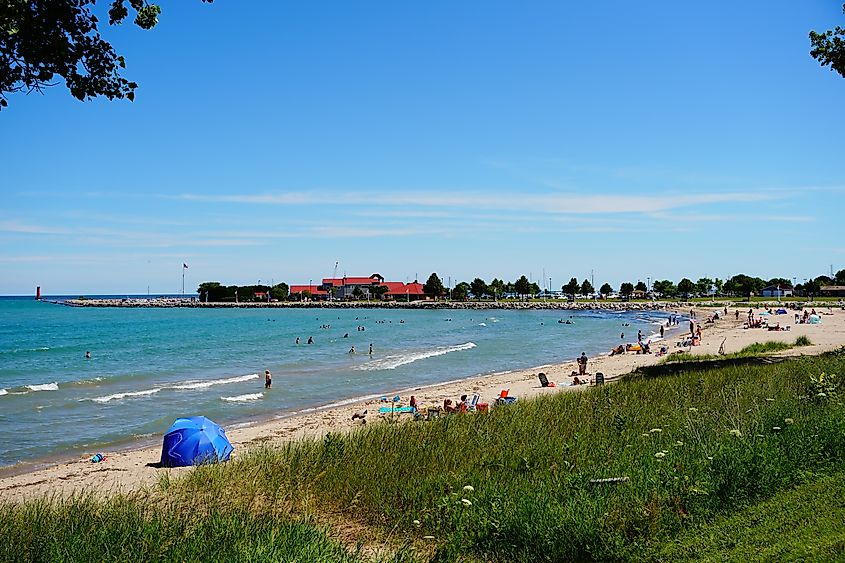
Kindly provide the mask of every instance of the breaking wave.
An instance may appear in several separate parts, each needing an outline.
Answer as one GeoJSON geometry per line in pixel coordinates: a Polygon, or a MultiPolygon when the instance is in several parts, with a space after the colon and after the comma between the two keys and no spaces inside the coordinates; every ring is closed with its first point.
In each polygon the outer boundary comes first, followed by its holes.
{"type": "Polygon", "coordinates": [[[161,388],[153,388],[154,389],[132,392],[117,393],[110,395],[88,399],[89,400],[100,403],[106,403],[113,400],[119,400],[128,397],[137,397],[153,395],[161,391],[161,388]]]}
{"type": "Polygon", "coordinates": [[[55,391],[59,389],[58,383],[54,382],[53,383],[43,384],[29,385],[24,386],[32,391],[55,391]]]}
{"type": "Polygon", "coordinates": [[[185,390],[200,389],[206,388],[217,385],[235,383],[247,381],[260,378],[258,374],[251,374],[247,375],[223,379],[200,381],[193,381],[183,384],[170,386],[171,389],[185,390]]]}
{"type": "Polygon", "coordinates": [[[383,358],[367,362],[355,369],[368,371],[385,370],[389,370],[421,360],[429,358],[444,355],[453,352],[468,350],[476,347],[476,343],[470,342],[464,344],[427,350],[387,356],[383,358]]]}
{"type": "Polygon", "coordinates": [[[229,402],[247,402],[261,399],[263,396],[263,392],[258,393],[241,395],[229,397],[221,397],[221,400],[229,402]]]}

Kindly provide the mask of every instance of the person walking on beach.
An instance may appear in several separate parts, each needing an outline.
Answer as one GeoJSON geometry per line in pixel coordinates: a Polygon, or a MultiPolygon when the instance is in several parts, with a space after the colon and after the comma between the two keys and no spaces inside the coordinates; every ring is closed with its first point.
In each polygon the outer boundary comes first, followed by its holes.
{"type": "Polygon", "coordinates": [[[579,375],[584,375],[586,374],[588,359],[584,351],[581,355],[577,360],[578,365],[579,369],[579,375]]]}
{"type": "Polygon", "coordinates": [[[662,324],[661,323],[660,330],[660,335],[662,339],[664,336],[664,328],[662,324]]]}
{"type": "Polygon", "coordinates": [[[369,345],[369,351],[368,353],[371,357],[373,353],[373,346],[371,342],[369,345]]]}
{"type": "Polygon", "coordinates": [[[265,370],[265,389],[270,389],[272,385],[272,375],[270,371],[269,370],[265,370]]]}

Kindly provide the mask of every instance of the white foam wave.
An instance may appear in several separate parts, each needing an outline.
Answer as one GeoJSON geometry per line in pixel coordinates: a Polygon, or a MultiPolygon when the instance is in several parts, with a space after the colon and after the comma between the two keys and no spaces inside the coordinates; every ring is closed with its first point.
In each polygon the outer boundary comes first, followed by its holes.
{"type": "Polygon", "coordinates": [[[404,365],[428,358],[444,355],[453,352],[468,350],[476,347],[476,343],[469,342],[464,344],[446,347],[442,347],[424,351],[412,352],[404,354],[386,356],[385,358],[370,361],[358,367],[355,369],[369,371],[382,370],[386,369],[391,370],[404,365]]]}
{"type": "Polygon", "coordinates": [[[172,389],[187,390],[207,388],[213,386],[247,381],[260,378],[258,374],[251,374],[247,375],[223,379],[200,381],[194,381],[183,384],[171,386],[172,389]]]}
{"type": "Polygon", "coordinates": [[[479,326],[486,327],[487,325],[486,323],[482,322],[477,326],[479,326]]]}
{"type": "Polygon", "coordinates": [[[0,396],[8,394],[8,391],[5,389],[0,389],[0,396]]]}
{"type": "Polygon", "coordinates": [[[128,397],[136,397],[152,395],[161,391],[161,388],[155,388],[146,390],[134,392],[130,392],[118,393],[110,395],[88,399],[89,400],[100,403],[106,403],[113,400],[119,400],[128,397]]]}
{"type": "Polygon", "coordinates": [[[54,383],[43,384],[29,385],[24,386],[32,391],[55,391],[59,388],[57,382],[52,382],[54,383]]]}
{"type": "Polygon", "coordinates": [[[263,397],[263,393],[259,392],[259,393],[241,395],[229,397],[221,397],[221,400],[229,402],[245,402],[257,400],[261,399],[263,397]]]}

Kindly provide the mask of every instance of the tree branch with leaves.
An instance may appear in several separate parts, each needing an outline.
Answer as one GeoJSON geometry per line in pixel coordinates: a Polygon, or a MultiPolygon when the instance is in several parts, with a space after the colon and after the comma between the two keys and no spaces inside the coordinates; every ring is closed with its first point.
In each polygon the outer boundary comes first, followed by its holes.
{"type": "MultiPolygon", "coordinates": [[[[82,101],[104,96],[110,100],[126,98],[133,102],[137,85],[121,75],[126,66],[125,59],[100,35],[98,18],[93,10],[97,0],[0,0],[0,109],[8,105],[7,94],[21,92],[43,92],[63,79],[71,95],[82,101]]],[[[108,11],[108,25],[120,25],[133,12],[135,16],[133,23],[141,29],[149,30],[157,24],[161,8],[144,0],[111,0],[108,11]]],[[[208,4],[214,0],[200,0],[208,4]]]]}

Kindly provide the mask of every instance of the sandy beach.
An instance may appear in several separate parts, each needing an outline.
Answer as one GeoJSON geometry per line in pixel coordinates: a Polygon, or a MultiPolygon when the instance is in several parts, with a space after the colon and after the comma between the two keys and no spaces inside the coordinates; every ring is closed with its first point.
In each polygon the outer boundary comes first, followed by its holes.
{"type": "MultiPolygon", "coordinates": [[[[131,491],[155,484],[162,474],[181,475],[192,468],[163,469],[155,466],[160,458],[160,445],[126,451],[104,451],[107,460],[94,464],[89,461],[93,451],[76,459],[33,471],[0,477],[0,501],[11,501],[84,493],[111,494],[131,491]]],[[[776,322],[790,330],[743,329],[748,307],[729,307],[729,314],[711,323],[705,321],[718,309],[702,308],[694,310],[703,335],[701,346],[683,348],[693,354],[716,354],[724,342],[724,353],[735,352],[752,343],[774,341],[793,343],[798,336],[807,336],[813,345],[787,350],[779,355],[821,354],[845,346],[845,312],[839,308],[819,307],[822,324],[793,324],[793,313],[772,317],[772,325],[776,322]],[[737,321],[734,312],[738,310],[740,314],[737,321]]],[[[509,395],[524,399],[546,394],[584,390],[588,385],[571,386],[572,374],[578,370],[574,357],[567,362],[517,371],[468,378],[460,381],[421,388],[383,390],[385,396],[400,395],[404,405],[413,393],[421,406],[442,406],[444,399],[458,400],[461,395],[478,393],[481,403],[493,404],[502,389],[509,389],[509,395]],[[537,375],[542,372],[558,386],[542,388],[537,375]]],[[[380,399],[371,399],[263,422],[237,426],[226,431],[235,449],[232,457],[242,456],[254,447],[319,436],[332,432],[348,432],[362,423],[351,419],[353,414],[367,410],[366,424],[377,424],[387,415],[379,415],[380,399]]],[[[656,364],[662,359],[654,354],[644,355],[629,352],[622,355],[589,358],[588,370],[590,380],[601,371],[608,383],[639,367],[656,364]]],[[[666,333],[665,340],[652,344],[652,352],[665,345],[671,353],[681,350],[677,345],[683,335],[688,334],[689,322],[682,321],[666,333]]],[[[395,415],[410,419],[410,414],[395,415]]],[[[688,316],[687,309],[677,312],[688,316]]],[[[765,309],[754,309],[758,313],[765,309]]]]}

